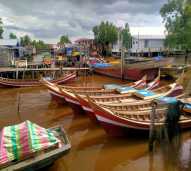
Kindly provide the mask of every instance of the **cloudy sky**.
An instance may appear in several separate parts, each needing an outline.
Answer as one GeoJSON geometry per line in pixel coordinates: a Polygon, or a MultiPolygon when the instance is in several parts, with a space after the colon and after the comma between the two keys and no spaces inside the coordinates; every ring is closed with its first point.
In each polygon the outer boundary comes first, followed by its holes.
{"type": "Polygon", "coordinates": [[[72,38],[72,40],[82,37],[93,37],[92,27],[98,24],[103,20],[108,20],[112,22],[118,26],[124,26],[125,23],[128,22],[130,26],[132,35],[133,34],[152,34],[159,35],[164,34],[164,27],[160,16],[159,11],[161,7],[167,0],[0,0],[0,16],[3,20],[5,33],[4,32],[4,37],[7,37],[10,32],[14,32],[17,36],[21,36],[27,34],[31,36],[35,39],[42,39],[48,42],[56,42],[62,34],[66,34],[72,38]]]}

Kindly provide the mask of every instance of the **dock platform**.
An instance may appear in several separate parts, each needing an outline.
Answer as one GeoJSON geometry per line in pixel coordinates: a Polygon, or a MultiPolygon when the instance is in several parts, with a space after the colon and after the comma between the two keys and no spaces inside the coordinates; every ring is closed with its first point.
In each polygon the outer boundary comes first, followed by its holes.
{"type": "Polygon", "coordinates": [[[0,69],[0,73],[5,72],[10,72],[25,71],[61,71],[59,70],[66,71],[89,71],[89,68],[79,68],[63,67],[62,69],[60,68],[19,68],[7,67],[3,67],[1,68],[0,69]]]}

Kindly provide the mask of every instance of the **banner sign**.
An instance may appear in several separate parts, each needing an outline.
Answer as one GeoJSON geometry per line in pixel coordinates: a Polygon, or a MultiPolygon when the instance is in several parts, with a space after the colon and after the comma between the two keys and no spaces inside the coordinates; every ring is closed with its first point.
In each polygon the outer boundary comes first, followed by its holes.
{"type": "Polygon", "coordinates": [[[17,60],[19,61],[15,61],[15,63],[16,67],[20,68],[25,67],[27,67],[27,60],[17,60]]]}

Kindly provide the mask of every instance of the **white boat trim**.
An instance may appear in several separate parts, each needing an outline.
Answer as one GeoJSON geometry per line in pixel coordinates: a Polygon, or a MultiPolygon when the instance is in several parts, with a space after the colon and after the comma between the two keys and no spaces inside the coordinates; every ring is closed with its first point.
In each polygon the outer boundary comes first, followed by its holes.
{"type": "Polygon", "coordinates": [[[50,94],[57,96],[64,99],[65,97],[53,91],[49,90],[48,90],[50,94]]]}
{"type": "Polygon", "coordinates": [[[66,97],[65,96],[65,100],[68,102],[78,105],[80,105],[80,103],[79,102],[66,97]]]}
{"type": "Polygon", "coordinates": [[[94,112],[91,108],[84,106],[81,107],[86,111],[94,113],[92,112],[94,112]]]}

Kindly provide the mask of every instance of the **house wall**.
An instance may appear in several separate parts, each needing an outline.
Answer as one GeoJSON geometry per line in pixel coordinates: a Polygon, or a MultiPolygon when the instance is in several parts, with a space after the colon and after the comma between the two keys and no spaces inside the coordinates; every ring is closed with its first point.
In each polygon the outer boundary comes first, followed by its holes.
{"type": "Polygon", "coordinates": [[[164,39],[137,39],[133,38],[132,43],[131,53],[132,51],[133,53],[140,52],[153,52],[162,51],[160,50],[164,49],[164,39]]]}
{"type": "Polygon", "coordinates": [[[6,67],[11,65],[11,63],[13,59],[13,53],[10,49],[6,48],[0,48],[0,66],[6,67]]]}

